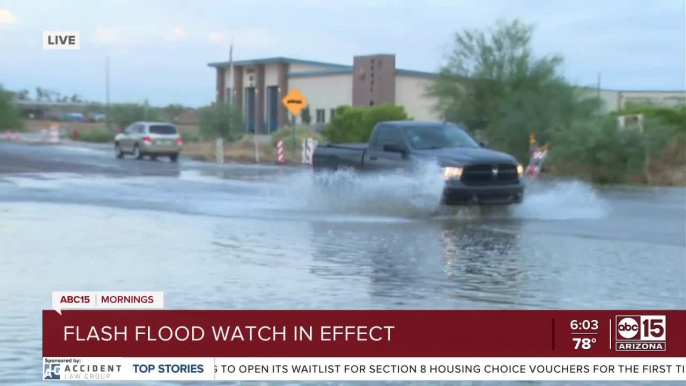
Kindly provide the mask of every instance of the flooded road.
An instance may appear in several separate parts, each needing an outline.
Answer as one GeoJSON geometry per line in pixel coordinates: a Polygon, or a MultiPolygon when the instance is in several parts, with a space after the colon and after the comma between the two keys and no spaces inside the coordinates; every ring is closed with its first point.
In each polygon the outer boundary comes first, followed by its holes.
{"type": "Polygon", "coordinates": [[[415,176],[379,176],[329,175],[323,183],[314,181],[306,169],[266,166],[210,165],[183,159],[178,165],[165,161],[115,160],[112,154],[95,147],[0,145],[0,382],[11,384],[40,384],[41,332],[40,310],[50,308],[50,292],[61,290],[164,290],[167,309],[684,309],[686,305],[686,192],[681,188],[596,188],[572,180],[528,186],[524,204],[506,211],[447,210],[436,207],[442,181],[429,170],[415,176]]]}

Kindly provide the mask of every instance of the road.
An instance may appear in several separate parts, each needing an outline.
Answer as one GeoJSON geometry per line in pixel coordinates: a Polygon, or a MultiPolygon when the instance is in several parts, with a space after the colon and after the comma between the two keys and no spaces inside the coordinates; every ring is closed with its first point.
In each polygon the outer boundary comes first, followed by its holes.
{"type": "Polygon", "coordinates": [[[0,333],[0,378],[14,384],[35,382],[40,354],[40,310],[49,308],[52,290],[162,290],[167,308],[226,309],[677,309],[686,308],[686,209],[684,188],[598,188],[576,181],[558,181],[529,186],[524,204],[509,210],[485,213],[475,210],[436,209],[441,183],[438,173],[363,177],[342,173],[329,176],[327,186],[314,184],[308,169],[257,165],[214,165],[182,159],[177,164],[164,160],[115,159],[110,149],[99,146],[33,145],[0,142],[0,333]]]}

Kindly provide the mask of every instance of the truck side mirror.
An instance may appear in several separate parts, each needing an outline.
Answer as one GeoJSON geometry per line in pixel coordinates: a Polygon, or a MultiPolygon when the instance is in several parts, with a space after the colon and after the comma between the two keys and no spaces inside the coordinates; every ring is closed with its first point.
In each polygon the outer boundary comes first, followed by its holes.
{"type": "Polygon", "coordinates": [[[482,141],[483,142],[479,142],[480,147],[484,148],[488,148],[488,144],[482,141]]]}

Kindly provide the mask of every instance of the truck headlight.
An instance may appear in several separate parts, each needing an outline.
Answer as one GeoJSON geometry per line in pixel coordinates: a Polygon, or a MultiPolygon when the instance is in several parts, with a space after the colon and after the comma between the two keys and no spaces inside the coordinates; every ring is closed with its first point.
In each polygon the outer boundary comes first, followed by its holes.
{"type": "Polygon", "coordinates": [[[443,169],[443,175],[445,180],[458,179],[460,178],[463,170],[463,168],[459,167],[446,167],[444,168],[443,169]]]}
{"type": "Polygon", "coordinates": [[[517,167],[517,172],[519,177],[522,177],[524,172],[524,167],[520,164],[518,164],[517,167]]]}

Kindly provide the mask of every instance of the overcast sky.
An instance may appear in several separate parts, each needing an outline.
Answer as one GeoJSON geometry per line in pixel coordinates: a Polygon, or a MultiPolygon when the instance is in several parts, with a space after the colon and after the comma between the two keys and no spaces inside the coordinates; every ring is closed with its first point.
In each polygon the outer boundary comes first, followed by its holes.
{"type": "Polygon", "coordinates": [[[395,53],[398,67],[433,72],[440,67],[457,31],[463,28],[491,27],[498,18],[519,18],[536,26],[533,44],[537,54],[560,54],[565,58],[564,73],[575,84],[595,86],[600,71],[602,88],[633,90],[685,90],[685,12],[683,0],[614,1],[598,0],[468,0],[400,0],[378,1],[371,0],[227,1],[150,1],[81,0],[75,1],[0,0],[0,85],[13,90],[28,88],[33,95],[37,86],[68,94],[78,94],[89,100],[105,101],[105,55],[111,58],[111,101],[116,102],[141,102],[147,98],[154,105],[181,103],[196,106],[207,104],[214,98],[215,73],[206,63],[228,60],[229,38],[233,35],[235,60],[279,56],[351,64],[354,54],[395,53]],[[82,48],[78,51],[43,51],[42,30],[71,30],[80,32],[82,48]]]}

